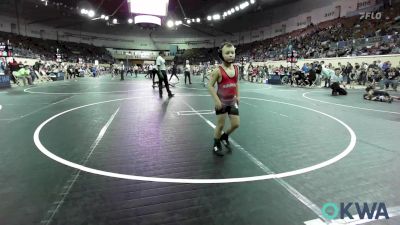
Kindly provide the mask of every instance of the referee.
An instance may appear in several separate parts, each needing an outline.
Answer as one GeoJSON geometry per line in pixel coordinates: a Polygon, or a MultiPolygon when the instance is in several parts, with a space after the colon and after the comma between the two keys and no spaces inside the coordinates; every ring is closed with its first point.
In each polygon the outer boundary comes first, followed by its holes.
{"type": "Polygon", "coordinates": [[[175,95],[173,94],[172,94],[169,88],[169,86],[167,74],[166,69],[165,60],[166,59],[162,58],[166,56],[162,50],[159,54],[159,55],[156,60],[157,72],[157,73],[159,80],[159,94],[161,99],[163,95],[163,90],[162,92],[163,87],[162,83],[164,82],[164,84],[166,88],[168,93],[168,97],[171,98],[175,95]]]}

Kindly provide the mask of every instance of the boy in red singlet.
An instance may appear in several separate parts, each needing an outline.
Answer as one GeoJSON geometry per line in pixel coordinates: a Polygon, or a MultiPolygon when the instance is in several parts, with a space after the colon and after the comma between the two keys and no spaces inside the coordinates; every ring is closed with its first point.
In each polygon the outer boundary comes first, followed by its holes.
{"type": "Polygon", "coordinates": [[[237,66],[233,65],[235,58],[235,47],[230,43],[227,42],[222,44],[218,51],[220,59],[224,62],[211,72],[211,78],[208,87],[211,95],[215,103],[215,107],[217,118],[217,125],[215,129],[214,140],[214,145],[213,152],[219,156],[223,156],[224,154],[222,150],[221,140],[225,146],[229,147],[229,135],[233,133],[239,126],[240,122],[238,104],[239,106],[239,90],[238,79],[239,71],[237,66]],[[225,119],[227,115],[229,116],[231,125],[230,129],[222,133],[225,123],[225,119]],[[218,84],[218,91],[215,91],[214,87],[217,82],[218,84]]]}

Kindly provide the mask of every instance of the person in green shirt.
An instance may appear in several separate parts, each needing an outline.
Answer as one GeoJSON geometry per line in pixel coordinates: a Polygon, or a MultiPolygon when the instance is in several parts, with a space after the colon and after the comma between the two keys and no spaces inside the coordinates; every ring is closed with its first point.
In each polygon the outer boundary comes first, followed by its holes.
{"type": "Polygon", "coordinates": [[[30,79],[30,72],[29,67],[30,66],[26,65],[25,66],[17,71],[14,71],[13,74],[17,80],[22,80],[24,85],[25,86],[28,79],[30,79]]]}
{"type": "Polygon", "coordinates": [[[335,75],[335,72],[332,70],[328,68],[324,68],[322,65],[322,69],[321,73],[322,77],[325,81],[325,83],[324,87],[328,88],[332,85],[331,84],[330,80],[333,75],[335,75]]]}

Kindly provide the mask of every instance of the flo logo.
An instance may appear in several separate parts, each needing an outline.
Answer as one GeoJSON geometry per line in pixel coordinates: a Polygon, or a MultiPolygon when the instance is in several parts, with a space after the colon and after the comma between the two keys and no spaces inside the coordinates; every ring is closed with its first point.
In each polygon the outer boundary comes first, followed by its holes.
{"type": "Polygon", "coordinates": [[[329,202],[323,205],[322,209],[322,213],[325,218],[329,220],[339,219],[338,218],[342,219],[346,218],[353,219],[353,215],[350,214],[349,210],[356,208],[355,209],[358,214],[359,219],[365,219],[363,218],[374,219],[384,219],[382,218],[389,219],[389,216],[386,207],[384,203],[372,203],[372,205],[368,205],[368,203],[362,203],[364,204],[356,203],[341,203],[339,208],[337,204],[329,202]]]}
{"type": "Polygon", "coordinates": [[[361,17],[360,16],[361,21],[363,19],[367,19],[380,20],[382,17],[382,12],[375,12],[377,13],[373,12],[365,12],[360,13],[361,17]]]}

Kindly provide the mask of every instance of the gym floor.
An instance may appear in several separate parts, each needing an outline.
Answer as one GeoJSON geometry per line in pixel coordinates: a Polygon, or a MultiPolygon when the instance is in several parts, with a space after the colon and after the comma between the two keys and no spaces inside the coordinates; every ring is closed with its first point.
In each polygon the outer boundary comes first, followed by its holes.
{"type": "MultiPolygon", "coordinates": [[[[213,129],[216,119],[211,98],[197,76],[191,86],[180,83],[171,89],[177,96],[171,99],[158,97],[158,89],[152,89],[150,80],[127,77],[126,81],[112,80],[108,75],[100,78],[82,78],[77,81],[63,81],[33,86],[0,90],[0,224],[9,225],[86,225],[181,224],[295,225],[343,224],[400,224],[400,178],[398,173],[400,168],[399,128],[400,116],[400,102],[390,104],[362,100],[363,90],[350,90],[348,96],[331,97],[329,89],[272,86],[263,84],[241,83],[241,102],[240,106],[241,126],[232,136],[231,152],[220,158],[212,153],[213,129]],[[391,218],[387,220],[342,220],[326,221],[320,209],[327,202],[341,203],[356,202],[384,202],[391,218]]],[[[354,207],[349,210],[353,215],[357,212],[354,207]]]]}

